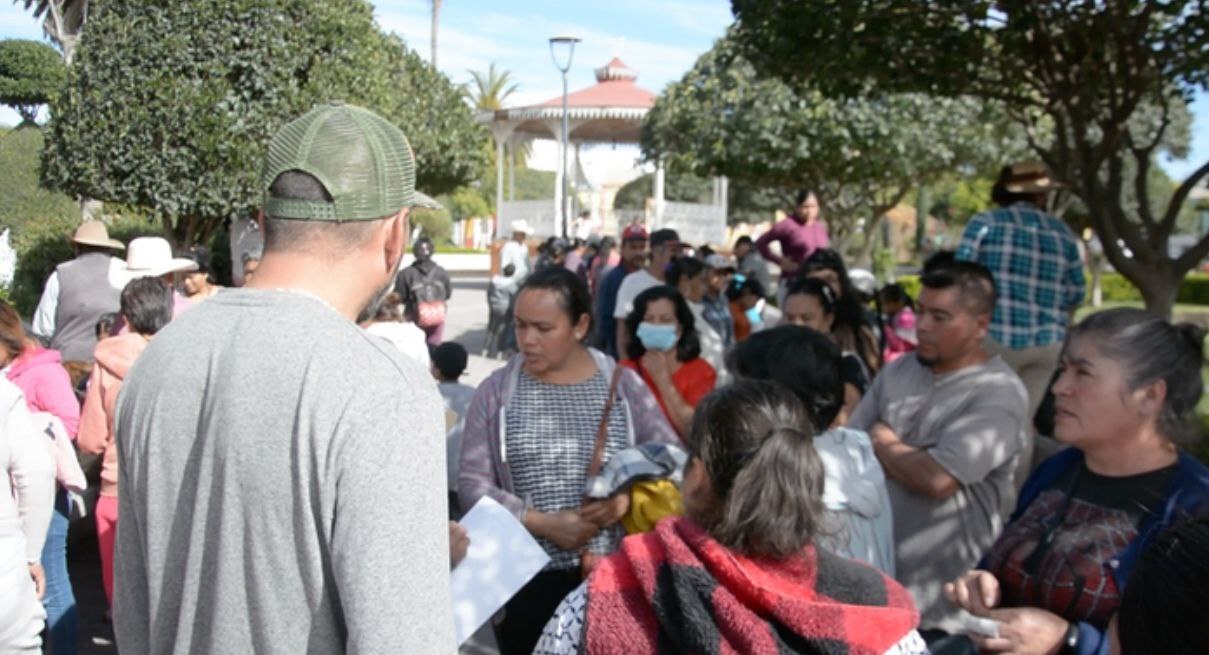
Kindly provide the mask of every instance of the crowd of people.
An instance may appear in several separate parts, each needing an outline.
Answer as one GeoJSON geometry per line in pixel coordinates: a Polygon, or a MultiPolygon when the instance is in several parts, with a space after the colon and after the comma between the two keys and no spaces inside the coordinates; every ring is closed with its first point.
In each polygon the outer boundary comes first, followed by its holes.
{"type": "Polygon", "coordinates": [[[76,257],[56,267],[27,329],[14,307],[0,302],[0,467],[0,651],[73,653],[79,621],[66,564],[66,525],[81,510],[87,483],[77,452],[100,457],[100,496],[93,507],[105,591],[121,652],[449,652],[454,646],[449,573],[475,545],[455,520],[487,496],[511,513],[550,558],[490,622],[501,653],[775,652],[1092,654],[1198,652],[1209,637],[1196,615],[1209,587],[1209,470],[1185,450],[1198,437],[1188,420],[1201,397],[1204,330],[1132,309],[1104,310],[1070,325],[1085,292],[1078,242],[1044,207],[1053,183],[1040,165],[1006,166],[993,191],[997,208],[972,218],[957,250],[926,262],[915,299],[901,285],[861,286],[829,241],[816,194],[802,190],[788,216],[756,239],[740,238],[729,253],[683,244],[675,230],[626,225],[615,239],[548,239],[532,252],[533,228],[516,221],[484,298],[490,317],[481,353],[507,360],[476,388],[461,383],[470,355],[443,333],[453,285],[427,238],[413,243],[414,262],[403,268],[411,209],[431,202],[414,188],[415,163],[404,134],[373,112],[336,102],[317,107],[280,129],[265,155],[261,250],[238,261],[243,287],[219,288],[205,248],[174,257],[167,240],[146,236],[122,245],[92,221],[75,232],[76,257]],[[1053,397],[1052,434],[1038,434],[1034,419],[1046,395],[1053,397]]]}

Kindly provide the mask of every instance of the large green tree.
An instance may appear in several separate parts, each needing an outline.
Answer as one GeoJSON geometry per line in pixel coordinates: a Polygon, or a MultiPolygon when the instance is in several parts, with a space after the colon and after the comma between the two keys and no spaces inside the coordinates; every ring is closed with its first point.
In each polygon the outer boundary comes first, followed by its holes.
{"type": "Polygon", "coordinates": [[[893,94],[847,99],[829,99],[819,92],[796,89],[775,78],[761,76],[728,37],[718,41],[680,81],[669,86],[660,97],[644,125],[642,145],[647,158],[658,158],[701,175],[725,175],[748,188],[788,190],[783,206],[790,206],[794,188],[812,188],[817,194],[837,246],[851,248],[858,260],[868,261],[876,233],[873,225],[920,184],[930,182],[953,170],[979,170],[1005,150],[1018,149],[1018,137],[1002,129],[994,107],[966,99],[935,98],[922,94],[893,94]]]}
{"type": "Polygon", "coordinates": [[[46,104],[63,83],[66,76],[65,67],[59,54],[49,45],[35,41],[14,39],[0,41],[0,104],[8,105],[17,111],[25,123],[33,124],[39,107],[46,104]]]}
{"type": "Polygon", "coordinates": [[[1181,277],[1209,254],[1209,235],[1179,257],[1169,257],[1167,245],[1189,192],[1209,171],[1207,161],[1181,182],[1160,211],[1154,211],[1149,196],[1150,166],[1156,154],[1170,147],[1173,118],[1209,80],[1209,15],[1205,0],[1027,0],[1016,2],[971,0],[732,0],[739,44],[757,69],[800,88],[858,97],[871,92],[923,92],[954,97],[972,96],[1004,103],[1015,122],[1029,132],[1031,149],[1081,198],[1110,263],[1139,288],[1150,310],[1169,316],[1181,277]],[[1130,188],[1140,201],[1129,207],[1126,193],[1130,188]]]}
{"type": "Polygon", "coordinates": [[[94,6],[63,92],[54,104],[43,156],[43,183],[68,193],[148,208],[159,217],[178,246],[206,241],[225,218],[248,214],[259,204],[259,178],[264,148],[275,129],[316,104],[338,98],[376,110],[398,124],[408,136],[417,155],[417,185],[437,194],[472,179],[481,165],[484,130],[475,124],[456,87],[395,38],[383,35],[374,22],[371,5],[363,0],[195,0],[191,2],[107,0],[94,6]]]}

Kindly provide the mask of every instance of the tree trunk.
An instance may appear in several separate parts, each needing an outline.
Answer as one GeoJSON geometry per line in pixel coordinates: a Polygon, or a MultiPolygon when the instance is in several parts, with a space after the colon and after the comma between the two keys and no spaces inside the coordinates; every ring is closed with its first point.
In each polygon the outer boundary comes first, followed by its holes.
{"type": "Polygon", "coordinates": [[[431,43],[431,63],[434,69],[437,68],[437,50],[438,38],[439,16],[442,0],[431,0],[432,4],[431,43]]]}
{"type": "Polygon", "coordinates": [[[855,257],[851,260],[851,264],[850,268],[863,267],[871,267],[872,255],[874,249],[878,241],[882,236],[882,232],[881,227],[884,220],[884,213],[872,221],[868,229],[864,231],[864,239],[855,257]]]}
{"type": "Polygon", "coordinates": [[[1155,271],[1154,275],[1149,277],[1140,284],[1136,282],[1144,300],[1146,310],[1166,319],[1171,320],[1179,288],[1183,275],[1170,270],[1170,266],[1160,266],[1163,270],[1155,271]]]}

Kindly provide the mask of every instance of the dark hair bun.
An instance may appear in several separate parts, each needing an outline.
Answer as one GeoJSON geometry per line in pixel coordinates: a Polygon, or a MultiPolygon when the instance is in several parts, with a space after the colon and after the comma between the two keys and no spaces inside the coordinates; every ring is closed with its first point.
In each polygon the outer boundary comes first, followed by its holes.
{"type": "Polygon", "coordinates": [[[1204,341],[1207,334],[1209,334],[1209,330],[1197,324],[1186,322],[1173,324],[1177,332],[1187,345],[1188,344],[1197,354],[1198,358],[1204,359],[1204,341]]]}

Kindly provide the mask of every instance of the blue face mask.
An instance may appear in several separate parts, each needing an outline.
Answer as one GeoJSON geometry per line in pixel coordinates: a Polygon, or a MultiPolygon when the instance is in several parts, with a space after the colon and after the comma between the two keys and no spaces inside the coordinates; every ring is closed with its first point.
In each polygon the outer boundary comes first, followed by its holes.
{"type": "Polygon", "coordinates": [[[638,327],[637,336],[643,345],[645,349],[655,351],[670,351],[675,347],[678,340],[676,324],[658,325],[643,321],[638,327]]]}
{"type": "Polygon", "coordinates": [[[750,323],[754,324],[762,324],[763,321],[761,313],[758,307],[752,307],[744,312],[750,323]]]}

